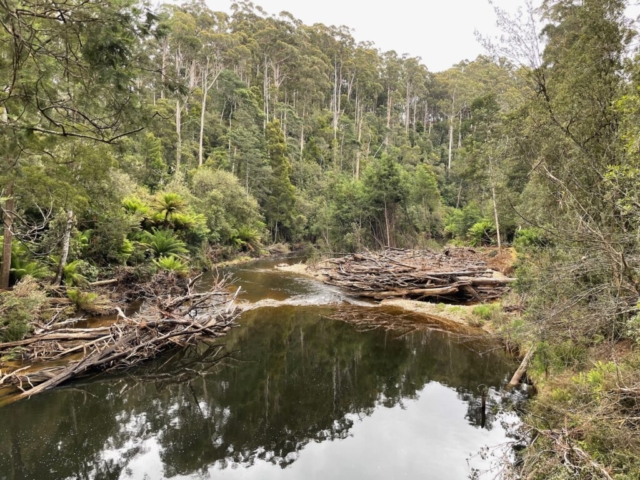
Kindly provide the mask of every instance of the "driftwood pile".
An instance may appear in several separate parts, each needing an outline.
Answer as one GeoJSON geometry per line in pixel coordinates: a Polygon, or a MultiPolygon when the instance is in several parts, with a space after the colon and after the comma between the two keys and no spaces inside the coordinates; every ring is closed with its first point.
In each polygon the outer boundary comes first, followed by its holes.
{"type": "Polygon", "coordinates": [[[441,253],[425,250],[410,250],[388,249],[379,253],[356,254],[323,262],[315,267],[315,272],[323,277],[325,283],[342,288],[357,296],[381,300],[390,298],[429,299],[437,299],[461,302],[485,302],[499,298],[508,291],[508,285],[516,280],[501,275],[497,276],[488,267],[482,256],[472,249],[466,248],[448,248],[441,253]]]}
{"type": "Polygon", "coordinates": [[[37,363],[59,360],[64,364],[35,370],[31,365],[6,373],[0,371],[0,386],[16,386],[21,392],[13,400],[29,397],[55,387],[68,380],[89,373],[126,369],[152,358],[173,346],[185,346],[198,341],[224,336],[232,327],[238,314],[235,299],[239,291],[233,296],[224,290],[224,280],[207,292],[198,293],[193,290],[193,282],[189,282],[182,295],[176,296],[167,295],[159,297],[153,302],[146,302],[139,312],[129,318],[119,309],[118,317],[111,326],[91,328],[67,328],[68,324],[54,325],[25,340],[0,344],[0,356],[9,354],[20,356],[24,362],[37,363]]]}

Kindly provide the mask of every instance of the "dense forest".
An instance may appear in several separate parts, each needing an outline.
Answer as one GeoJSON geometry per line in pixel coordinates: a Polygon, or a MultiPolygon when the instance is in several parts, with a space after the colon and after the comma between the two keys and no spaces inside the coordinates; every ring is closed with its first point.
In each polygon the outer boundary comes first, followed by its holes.
{"type": "MultiPolygon", "coordinates": [[[[495,10],[504,35],[500,40],[482,39],[488,53],[439,73],[430,72],[419,57],[378,50],[372,42],[357,42],[348,27],[307,25],[285,12],[273,16],[247,0],[233,4],[230,13],[212,11],[203,0],[152,7],[136,0],[78,1],[0,0],[0,177],[3,243],[0,289],[35,280],[78,289],[126,265],[141,276],[160,269],[184,274],[191,268],[205,268],[239,253],[258,254],[269,245],[309,243],[324,251],[344,252],[391,247],[429,247],[442,240],[468,245],[514,245],[518,253],[518,286],[524,317],[503,327],[505,341],[535,350],[540,393],[527,420],[530,434],[538,439],[518,468],[532,478],[638,478],[638,422],[640,407],[637,342],[640,338],[639,147],[640,85],[635,24],[626,16],[627,0],[544,0],[536,10],[528,3],[518,16],[495,10]]],[[[18,299],[7,295],[0,303],[0,339],[18,339],[29,331],[27,319],[42,306],[42,293],[35,287],[18,299]]]]}

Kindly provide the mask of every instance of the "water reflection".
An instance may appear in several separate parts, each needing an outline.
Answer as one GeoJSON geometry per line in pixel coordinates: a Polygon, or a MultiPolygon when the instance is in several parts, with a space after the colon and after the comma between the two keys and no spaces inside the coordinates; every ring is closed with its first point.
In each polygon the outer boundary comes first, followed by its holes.
{"type": "Polygon", "coordinates": [[[108,377],[58,390],[0,409],[0,479],[131,478],[313,478],[465,478],[469,471],[464,458],[484,445],[498,443],[505,438],[497,418],[500,391],[513,365],[496,349],[480,355],[483,346],[466,344],[447,334],[425,330],[398,338],[381,331],[358,333],[350,325],[326,319],[331,309],[285,307],[248,312],[241,320],[242,327],[228,337],[225,351],[206,345],[176,353],[132,374],[115,379],[108,377]],[[478,408],[482,389],[489,391],[484,430],[482,413],[478,408]]]}

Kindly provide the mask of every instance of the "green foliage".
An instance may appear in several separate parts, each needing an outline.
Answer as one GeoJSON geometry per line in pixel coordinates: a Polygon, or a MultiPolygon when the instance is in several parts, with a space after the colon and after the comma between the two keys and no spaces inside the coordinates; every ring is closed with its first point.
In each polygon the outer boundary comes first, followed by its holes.
{"type": "Polygon", "coordinates": [[[461,209],[451,209],[447,214],[445,221],[445,233],[446,233],[454,238],[463,240],[467,238],[467,234],[473,226],[482,220],[483,215],[479,207],[475,203],[471,203],[461,209]]]}
{"type": "Polygon", "coordinates": [[[178,193],[168,192],[158,194],[155,200],[155,206],[157,210],[157,214],[166,227],[170,226],[170,221],[176,214],[181,214],[187,211],[187,202],[178,193]]]}
{"type": "Polygon", "coordinates": [[[178,256],[187,254],[188,251],[184,242],[178,238],[172,230],[158,229],[154,228],[151,232],[143,232],[141,244],[152,251],[155,257],[158,258],[165,256],[178,256]]]}
{"type": "Polygon", "coordinates": [[[184,276],[189,273],[189,269],[188,265],[175,255],[168,256],[163,256],[157,259],[153,260],[154,264],[161,270],[176,273],[184,276]]]}
{"type": "Polygon", "coordinates": [[[33,278],[26,276],[15,286],[13,290],[5,292],[0,292],[0,342],[17,341],[25,337],[32,329],[32,322],[37,321],[39,316],[46,304],[46,295],[33,278]]]}
{"type": "Polygon", "coordinates": [[[18,282],[28,276],[37,279],[44,279],[51,276],[51,271],[45,266],[35,261],[29,262],[25,262],[17,258],[16,261],[12,261],[11,273],[18,282]]]}
{"type": "Polygon", "coordinates": [[[286,154],[287,148],[280,121],[276,120],[267,124],[266,134],[266,147],[269,157],[272,173],[268,197],[265,206],[265,215],[274,237],[276,243],[280,237],[290,241],[293,237],[295,228],[294,221],[296,213],[295,189],[290,180],[291,166],[286,154]]]}
{"type": "MultiPolygon", "coordinates": [[[[35,260],[31,259],[30,252],[21,244],[14,242],[12,247],[11,264],[10,272],[14,282],[18,282],[28,276],[37,279],[44,279],[51,276],[51,271],[46,266],[35,260]]],[[[3,240],[3,236],[0,236],[0,245],[3,240]]]]}
{"type": "Polygon", "coordinates": [[[237,233],[232,236],[231,239],[232,244],[238,248],[248,248],[253,251],[254,251],[260,247],[260,233],[256,230],[245,226],[238,229],[237,233]]]}
{"type": "Polygon", "coordinates": [[[514,245],[518,250],[524,250],[532,248],[548,247],[551,243],[546,232],[539,228],[532,227],[519,230],[516,234],[514,245]]]}
{"type": "Polygon", "coordinates": [[[603,390],[606,377],[617,372],[617,365],[611,362],[604,363],[599,361],[595,363],[594,368],[593,368],[587,372],[583,372],[572,378],[573,382],[581,386],[586,386],[591,389],[593,393],[600,394],[603,390]]]}
{"type": "Polygon", "coordinates": [[[231,245],[238,231],[246,229],[258,232],[260,237],[256,240],[261,240],[264,228],[263,220],[257,200],[247,193],[240,183],[237,177],[228,172],[206,168],[200,168],[193,174],[191,181],[191,187],[194,197],[193,203],[194,209],[204,215],[209,233],[210,242],[219,242],[226,245],[231,245]]]}
{"type": "Polygon", "coordinates": [[[149,205],[139,198],[134,196],[124,198],[122,202],[123,207],[126,212],[131,215],[141,216],[142,217],[148,215],[150,209],[149,205]]]}
{"type": "Polygon", "coordinates": [[[498,303],[494,304],[485,304],[477,306],[472,309],[472,314],[485,321],[491,320],[494,315],[502,310],[502,305],[498,303]]]}
{"type": "Polygon", "coordinates": [[[106,298],[98,294],[89,292],[83,292],[78,289],[67,289],[67,295],[77,310],[97,315],[104,314],[112,310],[111,302],[106,298]]]}
{"type": "Polygon", "coordinates": [[[83,273],[83,269],[87,267],[87,263],[81,260],[75,260],[68,263],[64,266],[63,273],[63,279],[65,284],[69,286],[80,286],[88,283],[88,279],[83,273]]]}
{"type": "Polygon", "coordinates": [[[580,367],[585,364],[587,357],[587,347],[583,344],[568,340],[563,342],[548,341],[540,342],[536,350],[536,355],[534,361],[534,366],[538,372],[543,372],[547,374],[550,372],[559,372],[571,368],[580,367]]]}
{"type": "Polygon", "coordinates": [[[493,243],[492,237],[496,234],[496,228],[493,222],[487,220],[483,220],[476,223],[469,229],[467,233],[467,237],[472,246],[478,246],[485,245],[493,243]]]}

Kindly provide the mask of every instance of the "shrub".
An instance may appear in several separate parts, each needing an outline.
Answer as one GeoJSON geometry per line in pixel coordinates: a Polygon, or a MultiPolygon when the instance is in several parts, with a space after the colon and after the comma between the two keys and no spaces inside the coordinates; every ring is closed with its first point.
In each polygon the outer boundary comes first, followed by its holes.
{"type": "Polygon", "coordinates": [[[111,302],[106,298],[95,293],[83,292],[77,289],[69,289],[66,294],[78,311],[83,311],[88,313],[101,314],[105,314],[112,310],[111,302]]]}
{"type": "Polygon", "coordinates": [[[474,246],[489,245],[493,243],[493,237],[496,233],[496,229],[492,221],[482,220],[473,225],[467,232],[467,237],[470,243],[474,246]]]}
{"type": "Polygon", "coordinates": [[[517,249],[522,250],[528,248],[542,247],[549,246],[551,243],[546,233],[543,229],[533,228],[527,228],[517,231],[515,236],[514,245],[517,249]]]}
{"type": "Polygon", "coordinates": [[[162,192],[156,198],[156,203],[157,213],[165,224],[167,226],[172,216],[177,214],[186,212],[188,204],[179,193],[167,192],[162,192]]]}
{"type": "Polygon", "coordinates": [[[16,281],[19,281],[28,276],[37,279],[43,279],[49,277],[51,274],[50,270],[45,266],[35,261],[28,262],[23,260],[18,257],[12,258],[12,263],[11,274],[16,281]]]}
{"type": "Polygon", "coordinates": [[[248,250],[254,251],[260,247],[260,242],[261,236],[259,232],[255,229],[251,227],[247,226],[242,226],[232,235],[231,240],[232,244],[237,248],[241,249],[246,247],[248,250]]]}
{"type": "Polygon", "coordinates": [[[82,273],[82,269],[87,266],[86,262],[81,260],[77,260],[68,263],[63,270],[63,275],[64,283],[68,286],[78,286],[83,285],[88,283],[87,277],[82,273]]]}
{"type": "Polygon", "coordinates": [[[150,209],[148,205],[142,200],[137,197],[128,197],[123,200],[122,204],[124,209],[128,214],[133,215],[144,216],[148,215],[150,209]]]}
{"type": "Polygon", "coordinates": [[[461,209],[451,209],[446,216],[445,225],[445,233],[455,238],[460,239],[465,238],[470,228],[471,228],[482,219],[482,213],[479,208],[474,204],[472,203],[461,209]]]}
{"type": "Polygon", "coordinates": [[[472,313],[475,316],[485,321],[491,320],[496,312],[500,311],[502,307],[500,304],[482,304],[484,305],[479,305],[473,308],[472,313]]]}
{"type": "Polygon", "coordinates": [[[0,293],[0,341],[2,342],[22,340],[32,329],[31,322],[37,320],[46,303],[46,296],[44,292],[33,278],[26,276],[23,280],[16,285],[12,291],[4,292],[0,293]]]}
{"type": "Polygon", "coordinates": [[[181,260],[175,256],[166,256],[158,259],[154,260],[154,264],[161,270],[172,272],[176,273],[180,275],[184,275],[188,274],[189,270],[188,265],[181,260]]]}
{"type": "Polygon", "coordinates": [[[165,256],[178,256],[188,253],[185,243],[177,237],[173,231],[169,230],[159,230],[154,228],[151,232],[143,232],[143,238],[142,245],[152,250],[152,251],[157,258],[165,256]]]}

